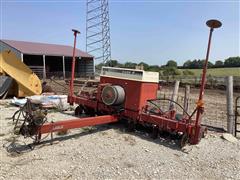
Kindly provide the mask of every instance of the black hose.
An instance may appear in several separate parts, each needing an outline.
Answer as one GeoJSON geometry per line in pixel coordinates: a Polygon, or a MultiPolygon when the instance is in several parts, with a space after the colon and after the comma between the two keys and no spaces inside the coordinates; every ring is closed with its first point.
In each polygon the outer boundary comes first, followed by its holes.
{"type": "Polygon", "coordinates": [[[160,111],[163,112],[160,108],[159,106],[152,102],[157,100],[162,101],[169,101],[179,106],[188,117],[193,117],[191,116],[190,116],[186,110],[178,103],[177,102],[167,98],[159,98],[155,99],[151,99],[146,101],[154,105],[159,108],[160,111]]]}

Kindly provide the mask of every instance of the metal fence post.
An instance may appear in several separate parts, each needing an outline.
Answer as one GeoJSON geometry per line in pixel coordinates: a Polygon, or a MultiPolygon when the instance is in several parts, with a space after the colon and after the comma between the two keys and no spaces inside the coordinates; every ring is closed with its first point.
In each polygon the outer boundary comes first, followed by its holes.
{"type": "Polygon", "coordinates": [[[227,95],[226,99],[227,97],[227,132],[234,135],[234,118],[233,101],[233,78],[232,76],[228,76],[226,79],[227,94],[225,95],[227,95]]]}

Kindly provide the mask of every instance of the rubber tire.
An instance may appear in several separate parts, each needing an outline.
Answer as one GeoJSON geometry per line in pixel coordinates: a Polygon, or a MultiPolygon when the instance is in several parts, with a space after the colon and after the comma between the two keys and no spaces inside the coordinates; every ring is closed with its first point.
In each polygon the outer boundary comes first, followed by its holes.
{"type": "Polygon", "coordinates": [[[185,134],[187,133],[183,134],[181,140],[180,138],[180,143],[179,144],[180,148],[182,148],[187,144],[189,139],[187,134],[185,134]]]}
{"type": "Polygon", "coordinates": [[[153,126],[151,137],[153,139],[157,139],[158,138],[159,130],[157,126],[153,126]]]}
{"type": "Polygon", "coordinates": [[[135,125],[134,121],[129,120],[127,123],[127,131],[130,132],[134,132],[135,130],[135,125]]]}
{"type": "Polygon", "coordinates": [[[94,109],[87,107],[86,108],[85,106],[84,111],[87,116],[95,116],[95,114],[96,114],[94,109]]]}
{"type": "Polygon", "coordinates": [[[82,115],[83,111],[83,108],[80,104],[78,107],[77,106],[74,112],[76,117],[77,116],[78,117],[82,115]]]}

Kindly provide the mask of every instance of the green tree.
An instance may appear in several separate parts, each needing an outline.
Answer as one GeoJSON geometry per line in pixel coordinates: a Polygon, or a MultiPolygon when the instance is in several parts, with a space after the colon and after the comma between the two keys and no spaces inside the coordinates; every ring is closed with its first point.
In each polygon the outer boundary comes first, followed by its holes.
{"type": "Polygon", "coordinates": [[[200,68],[200,60],[194,59],[191,64],[190,67],[191,68],[196,68],[194,69],[199,68],[200,68]]]}
{"type": "Polygon", "coordinates": [[[224,66],[227,67],[240,67],[240,57],[238,56],[236,57],[230,57],[224,61],[224,66]]]}
{"type": "MultiPolygon", "coordinates": [[[[205,60],[203,60],[197,59],[199,60],[195,59],[193,61],[189,60],[186,61],[183,65],[184,68],[197,69],[203,68],[204,64],[205,64],[205,60]]],[[[208,63],[208,68],[210,68],[214,67],[213,63],[209,62],[208,63]]]]}
{"type": "Polygon", "coordinates": [[[149,66],[147,70],[150,71],[159,72],[160,68],[158,65],[152,65],[150,66],[149,66]]]}
{"type": "Polygon", "coordinates": [[[214,66],[217,67],[223,67],[224,65],[223,61],[219,60],[216,61],[214,66]]]}
{"type": "Polygon", "coordinates": [[[117,60],[110,60],[106,62],[105,65],[106,66],[113,67],[117,67],[119,63],[118,62],[117,60]]]}
{"type": "Polygon", "coordinates": [[[130,62],[126,62],[124,65],[125,68],[135,69],[135,68],[137,64],[135,63],[130,62]]]}
{"type": "MultiPolygon", "coordinates": [[[[198,67],[199,65],[199,68],[203,68],[205,63],[205,60],[200,60],[199,63],[198,67]]],[[[210,68],[214,67],[213,62],[212,64],[209,60],[208,63],[208,68],[210,68]]]]}
{"type": "Polygon", "coordinates": [[[184,68],[190,68],[190,67],[192,63],[192,61],[191,60],[187,60],[183,65],[184,68]]]}
{"type": "Polygon", "coordinates": [[[101,70],[101,69],[104,65],[104,63],[100,63],[95,66],[96,70],[101,70]]]}
{"type": "Polygon", "coordinates": [[[143,62],[141,62],[137,65],[139,66],[143,65],[144,69],[144,70],[148,70],[149,66],[149,65],[143,62]]]}
{"type": "Polygon", "coordinates": [[[173,60],[169,60],[166,65],[168,67],[177,67],[177,62],[173,60]]]}

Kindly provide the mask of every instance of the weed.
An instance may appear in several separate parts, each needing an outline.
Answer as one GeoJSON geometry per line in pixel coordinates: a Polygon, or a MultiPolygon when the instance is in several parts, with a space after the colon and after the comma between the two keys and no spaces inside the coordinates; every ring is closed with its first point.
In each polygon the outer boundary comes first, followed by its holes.
{"type": "Polygon", "coordinates": [[[124,140],[128,142],[131,146],[136,145],[136,141],[133,137],[128,135],[129,136],[124,136],[124,140]]]}

